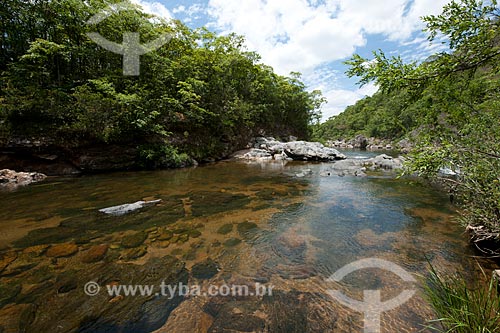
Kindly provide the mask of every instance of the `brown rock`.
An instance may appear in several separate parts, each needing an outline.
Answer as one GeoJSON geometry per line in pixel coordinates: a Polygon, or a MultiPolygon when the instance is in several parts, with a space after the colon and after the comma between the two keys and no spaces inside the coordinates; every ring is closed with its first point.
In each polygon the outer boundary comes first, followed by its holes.
{"type": "Polygon", "coordinates": [[[159,235],[158,240],[163,241],[171,240],[173,236],[173,234],[172,232],[167,230],[163,232],[159,235]]]}
{"type": "Polygon", "coordinates": [[[170,241],[161,241],[160,243],[159,241],[159,246],[162,248],[166,248],[170,246],[171,242],[170,244],[170,241]]]}
{"type": "Polygon", "coordinates": [[[62,257],[68,257],[73,255],[78,252],[78,247],[76,244],[68,243],[65,243],[61,244],[57,244],[52,246],[47,250],[46,255],[49,257],[59,258],[62,257]]]}
{"type": "Polygon", "coordinates": [[[0,310],[0,327],[2,328],[2,332],[26,332],[26,325],[32,321],[32,315],[35,310],[34,305],[30,304],[9,304],[0,310]]]}
{"type": "Polygon", "coordinates": [[[203,311],[201,305],[195,300],[189,300],[184,302],[172,312],[164,326],[152,333],[187,332],[209,332],[214,320],[213,317],[203,311]]]}
{"type": "Polygon", "coordinates": [[[9,188],[14,188],[18,186],[25,186],[37,182],[44,180],[46,177],[46,175],[40,173],[32,172],[31,173],[25,172],[17,172],[12,170],[6,169],[2,169],[4,170],[0,170],[0,184],[9,188]]]}
{"type": "Polygon", "coordinates": [[[109,247],[107,244],[101,244],[103,245],[98,245],[92,246],[89,250],[85,252],[82,258],[82,262],[85,263],[94,263],[99,261],[103,259],[107,252],[109,247]]]}
{"type": "Polygon", "coordinates": [[[292,249],[299,249],[306,246],[306,241],[304,236],[299,235],[295,233],[288,233],[290,234],[285,234],[281,237],[279,239],[280,243],[284,244],[283,245],[292,249]]]}
{"type": "Polygon", "coordinates": [[[127,248],[133,248],[141,246],[147,238],[147,234],[144,232],[138,232],[133,234],[127,235],[123,237],[121,243],[122,247],[127,248]]]}
{"type": "Polygon", "coordinates": [[[9,251],[9,252],[2,254],[0,254],[0,272],[1,272],[11,263],[17,259],[17,253],[14,251],[9,251]]]}
{"type": "Polygon", "coordinates": [[[115,297],[110,300],[109,299],[109,303],[114,304],[112,303],[117,303],[123,300],[124,298],[124,296],[123,295],[119,295],[115,297]]]}
{"type": "Polygon", "coordinates": [[[121,254],[120,259],[127,261],[134,260],[142,257],[147,254],[147,248],[146,246],[142,246],[140,247],[132,248],[124,250],[121,254]]]}
{"type": "Polygon", "coordinates": [[[26,248],[23,250],[23,254],[34,257],[38,257],[44,253],[45,251],[49,246],[50,245],[36,245],[38,246],[33,246],[26,248]]]}

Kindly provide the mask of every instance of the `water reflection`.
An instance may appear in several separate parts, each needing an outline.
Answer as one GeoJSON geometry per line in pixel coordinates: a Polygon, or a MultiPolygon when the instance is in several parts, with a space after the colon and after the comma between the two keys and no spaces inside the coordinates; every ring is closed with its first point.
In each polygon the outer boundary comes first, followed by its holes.
{"type": "MultiPolygon", "coordinates": [[[[373,257],[387,259],[416,274],[424,274],[428,261],[450,270],[470,271],[472,263],[466,258],[470,252],[460,227],[454,224],[455,213],[445,197],[409,180],[397,180],[381,175],[366,178],[326,176],[332,165],[281,162],[254,164],[223,162],[195,169],[112,174],[53,180],[11,193],[0,193],[3,208],[0,212],[0,290],[0,324],[5,331],[104,332],[135,332],[139,331],[182,332],[362,332],[362,315],[336,303],[325,291],[333,287],[324,280],[344,265],[362,258],[373,257]],[[275,294],[264,297],[192,297],[169,300],[157,298],[110,298],[103,295],[93,299],[83,294],[83,284],[95,278],[102,284],[158,284],[163,280],[208,284],[236,283],[240,284],[267,283],[275,285],[275,294]],[[98,213],[98,209],[137,201],[161,199],[161,204],[125,216],[111,217],[98,213]],[[209,263],[216,263],[217,270],[200,280],[193,273],[193,268],[211,272],[209,263]]],[[[357,299],[362,299],[364,289],[382,289],[384,297],[388,299],[398,294],[406,285],[391,273],[370,270],[351,275],[334,287],[357,299]]],[[[433,313],[420,295],[398,309],[383,315],[383,331],[418,332],[433,313]]]]}

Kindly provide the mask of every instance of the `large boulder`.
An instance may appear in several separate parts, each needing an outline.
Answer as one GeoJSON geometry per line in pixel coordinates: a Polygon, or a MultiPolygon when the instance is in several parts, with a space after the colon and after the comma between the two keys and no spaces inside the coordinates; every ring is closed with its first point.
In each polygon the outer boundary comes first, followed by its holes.
{"type": "Polygon", "coordinates": [[[284,144],[284,151],[287,156],[295,160],[316,161],[333,161],[346,159],[346,156],[342,154],[335,149],[326,147],[323,144],[316,142],[295,141],[284,144]]]}
{"type": "Polygon", "coordinates": [[[368,140],[365,136],[361,135],[357,135],[354,139],[350,141],[350,143],[354,148],[361,149],[366,149],[368,145],[368,140]]]}
{"type": "Polygon", "coordinates": [[[373,169],[394,170],[398,170],[403,168],[403,159],[402,157],[394,158],[385,154],[383,154],[371,159],[369,159],[369,163],[371,163],[373,169]]]}
{"type": "Polygon", "coordinates": [[[326,161],[325,162],[345,159],[346,157],[335,149],[326,147],[322,144],[317,142],[293,141],[285,143],[277,140],[271,137],[259,137],[252,140],[248,145],[249,149],[243,150],[233,154],[232,158],[253,161],[280,160],[322,161],[326,161]]]}

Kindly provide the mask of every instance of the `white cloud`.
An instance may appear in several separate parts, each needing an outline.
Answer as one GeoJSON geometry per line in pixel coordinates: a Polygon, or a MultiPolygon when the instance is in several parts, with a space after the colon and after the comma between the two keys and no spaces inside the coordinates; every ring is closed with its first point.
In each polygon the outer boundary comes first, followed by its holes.
{"type": "Polygon", "coordinates": [[[317,7],[311,6],[306,0],[277,0],[265,2],[261,0],[246,0],[242,1],[220,0],[209,0],[209,12],[216,20],[216,27],[226,31],[233,31],[246,36],[249,48],[254,49],[262,55],[264,61],[275,68],[278,73],[287,74],[291,71],[305,71],[323,63],[344,58],[353,53],[356,47],[363,46],[366,42],[359,28],[337,19],[331,17],[332,12],[327,10],[324,6],[317,7]]]}
{"type": "Polygon", "coordinates": [[[181,5],[177,7],[172,10],[172,11],[174,14],[181,13],[185,12],[186,10],[185,6],[181,5]]]}
{"type": "Polygon", "coordinates": [[[346,107],[355,104],[359,100],[367,96],[371,96],[378,91],[378,87],[371,83],[355,90],[336,89],[332,89],[324,91],[323,94],[328,100],[328,104],[323,107],[322,113],[322,120],[325,121],[331,117],[339,114],[344,111],[346,107]]]}
{"type": "MultiPolygon", "coordinates": [[[[402,47],[407,46],[417,47],[427,42],[414,35],[423,28],[420,16],[439,13],[448,0],[387,0],[383,2],[366,0],[327,0],[323,1],[291,0],[209,0],[207,13],[215,19],[210,26],[224,32],[235,32],[246,37],[249,49],[257,51],[262,57],[264,63],[271,65],[280,74],[287,75],[291,71],[298,71],[304,73],[304,79],[312,89],[320,87],[329,101],[323,112],[326,117],[336,114],[344,110],[345,106],[352,104],[366,95],[371,95],[377,89],[372,85],[356,90],[339,90],[335,78],[339,73],[330,73],[331,82],[318,75],[318,70],[333,62],[347,58],[359,48],[365,46],[369,34],[381,34],[391,41],[399,43],[402,47]]],[[[427,48],[416,53],[422,57],[431,50],[427,48]]]]}
{"type": "Polygon", "coordinates": [[[320,5],[314,5],[304,0],[275,0],[271,1],[259,0],[209,0],[209,13],[215,20],[214,26],[224,31],[232,31],[246,36],[250,48],[254,49],[262,55],[264,61],[274,67],[279,74],[287,74],[291,71],[304,71],[322,64],[346,58],[366,43],[366,35],[371,34],[383,34],[390,40],[403,42],[412,36],[412,33],[421,29],[420,16],[439,12],[441,8],[448,0],[387,0],[382,4],[376,1],[358,0],[328,0],[320,5]]]}
{"type": "Polygon", "coordinates": [[[132,0],[130,1],[142,7],[143,11],[149,14],[152,14],[168,20],[172,19],[174,17],[171,13],[162,3],[158,2],[154,2],[143,0],[132,0]]]}

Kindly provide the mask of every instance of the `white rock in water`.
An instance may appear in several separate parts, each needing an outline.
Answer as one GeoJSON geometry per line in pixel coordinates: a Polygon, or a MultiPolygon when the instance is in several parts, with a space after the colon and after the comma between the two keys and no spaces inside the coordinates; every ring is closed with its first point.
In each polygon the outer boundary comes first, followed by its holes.
{"type": "Polygon", "coordinates": [[[149,201],[139,201],[134,203],[117,206],[101,209],[98,211],[105,214],[117,216],[125,215],[126,214],[139,209],[159,203],[163,200],[160,199],[159,200],[149,201]]]}

